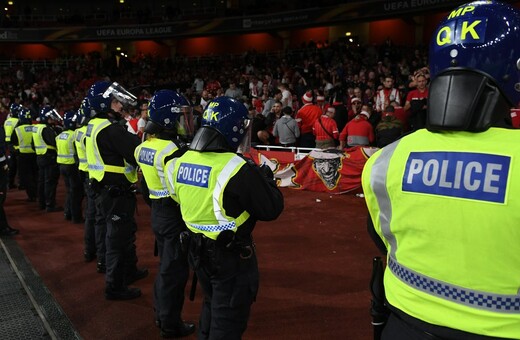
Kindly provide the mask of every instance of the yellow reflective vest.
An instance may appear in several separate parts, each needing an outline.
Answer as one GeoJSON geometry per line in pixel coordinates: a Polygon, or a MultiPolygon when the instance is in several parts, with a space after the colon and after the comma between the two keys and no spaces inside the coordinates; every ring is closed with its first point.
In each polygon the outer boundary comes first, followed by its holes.
{"type": "Polygon", "coordinates": [[[56,150],[56,147],[49,145],[44,141],[42,133],[43,129],[47,126],[44,124],[37,124],[33,126],[33,139],[35,150],[37,155],[42,155],[46,154],[47,150],[56,150]]]}
{"type": "Polygon", "coordinates": [[[84,125],[74,131],[74,141],[79,162],[78,166],[79,170],[86,172],[88,171],[88,166],[86,152],[85,142],[87,127],[87,125],[84,125]]]}
{"type": "Polygon", "coordinates": [[[35,153],[33,145],[33,132],[34,126],[30,124],[24,124],[16,127],[15,130],[18,140],[18,146],[20,153],[35,153]]]}
{"type": "Polygon", "coordinates": [[[137,173],[136,168],[129,164],[124,160],[124,166],[105,164],[101,156],[97,143],[97,139],[99,132],[113,123],[107,119],[101,118],[95,118],[90,120],[87,127],[86,138],[86,153],[88,166],[89,178],[94,179],[100,182],[102,181],[105,173],[109,172],[113,173],[124,174],[127,180],[131,183],[137,183],[137,173]]]}
{"type": "Polygon", "coordinates": [[[390,304],[412,316],[428,323],[486,336],[520,339],[520,229],[519,225],[520,217],[520,131],[494,128],[481,133],[457,132],[432,133],[423,128],[385,147],[369,158],[362,173],[362,182],[367,204],[375,229],[387,247],[388,255],[384,279],[386,297],[390,304]]]}
{"type": "Polygon", "coordinates": [[[19,119],[14,117],[8,117],[4,123],[5,138],[5,142],[9,143],[11,140],[11,136],[14,131],[15,128],[18,123],[19,119]]]}
{"type": "Polygon", "coordinates": [[[164,175],[165,158],[178,150],[178,146],[174,142],[153,137],[151,137],[139,145],[135,151],[135,158],[140,167],[149,190],[149,197],[152,199],[156,199],[170,197],[164,175]]]}
{"type": "Polygon", "coordinates": [[[59,134],[56,138],[57,156],[57,160],[56,158],[58,164],[75,164],[75,158],[76,152],[74,144],[74,130],[65,130],[59,134]]]}
{"type": "Polygon", "coordinates": [[[239,217],[234,218],[227,215],[223,206],[223,194],[229,180],[246,164],[245,160],[233,153],[198,152],[189,150],[180,157],[170,160],[166,165],[166,175],[168,188],[173,198],[180,204],[182,216],[188,228],[195,233],[201,233],[215,241],[221,231],[228,230],[236,231],[249,217],[249,213],[245,210],[239,217]]]}

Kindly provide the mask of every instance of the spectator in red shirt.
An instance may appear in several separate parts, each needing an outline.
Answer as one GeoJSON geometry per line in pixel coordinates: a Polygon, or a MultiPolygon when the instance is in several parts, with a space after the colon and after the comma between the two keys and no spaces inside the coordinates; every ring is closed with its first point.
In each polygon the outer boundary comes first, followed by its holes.
{"type": "Polygon", "coordinates": [[[335,107],[328,107],[326,113],[317,119],[313,127],[313,132],[315,136],[316,148],[322,149],[335,148],[339,135],[339,133],[336,122],[334,119],[335,111],[335,107]]]}
{"type": "Polygon", "coordinates": [[[364,105],[360,114],[359,114],[347,124],[341,132],[339,137],[340,141],[340,150],[346,147],[361,146],[367,146],[374,142],[375,139],[374,128],[368,120],[370,117],[369,108],[365,105],[364,105]]]}
{"type": "Polygon", "coordinates": [[[414,78],[416,88],[408,93],[405,103],[404,108],[405,111],[409,111],[409,121],[412,131],[414,131],[425,127],[426,123],[426,115],[428,92],[427,84],[427,80],[426,76],[422,73],[418,73],[414,78]]]}
{"type": "Polygon", "coordinates": [[[299,147],[315,148],[315,138],[312,130],[315,122],[322,114],[320,107],[312,103],[313,98],[311,91],[307,91],[302,97],[302,102],[305,104],[298,111],[296,115],[296,120],[299,124],[300,129],[301,133],[299,147]]]}

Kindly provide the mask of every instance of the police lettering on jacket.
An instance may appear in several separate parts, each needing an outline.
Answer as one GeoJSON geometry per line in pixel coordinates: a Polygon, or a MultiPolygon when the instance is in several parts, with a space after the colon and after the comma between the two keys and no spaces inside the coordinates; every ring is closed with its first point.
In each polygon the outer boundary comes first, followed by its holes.
{"type": "Polygon", "coordinates": [[[201,187],[208,188],[208,184],[211,170],[211,167],[194,164],[188,163],[182,163],[179,167],[177,175],[177,182],[180,183],[201,187]]]}
{"type": "Polygon", "coordinates": [[[156,151],[156,150],[144,147],[142,147],[139,154],[138,159],[139,162],[145,164],[152,166],[154,165],[154,159],[156,151]]]}
{"type": "Polygon", "coordinates": [[[407,161],[402,183],[402,190],[406,192],[412,192],[463,198],[498,203],[504,203],[510,169],[511,158],[507,156],[480,153],[460,152],[411,152],[407,161]]]}

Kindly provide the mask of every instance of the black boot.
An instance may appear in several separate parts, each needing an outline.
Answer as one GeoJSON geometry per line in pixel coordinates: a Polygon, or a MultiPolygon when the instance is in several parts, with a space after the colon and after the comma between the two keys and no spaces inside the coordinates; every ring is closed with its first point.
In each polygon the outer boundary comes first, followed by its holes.
{"type": "Polygon", "coordinates": [[[148,269],[144,268],[140,269],[135,268],[137,269],[135,271],[131,273],[126,275],[125,279],[125,283],[127,284],[131,284],[138,280],[142,279],[148,276],[149,272],[148,273],[148,269]]]}
{"type": "Polygon", "coordinates": [[[183,337],[187,336],[195,332],[195,323],[185,322],[184,321],[176,327],[172,329],[168,329],[162,328],[160,333],[162,338],[167,338],[167,339],[183,337]]]}
{"type": "Polygon", "coordinates": [[[108,284],[105,290],[105,298],[108,300],[128,300],[137,298],[141,296],[141,291],[139,288],[122,286],[124,287],[122,287],[116,288],[108,284]]]}

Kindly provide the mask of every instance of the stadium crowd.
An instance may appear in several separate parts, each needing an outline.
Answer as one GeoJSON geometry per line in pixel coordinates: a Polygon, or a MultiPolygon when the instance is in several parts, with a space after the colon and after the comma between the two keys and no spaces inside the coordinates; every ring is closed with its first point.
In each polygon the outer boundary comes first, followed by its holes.
{"type": "MultiPolygon", "coordinates": [[[[74,57],[67,57],[43,63],[19,62],[0,70],[0,94],[2,115],[6,115],[9,105],[14,102],[30,109],[35,119],[42,106],[51,105],[61,114],[68,110],[77,109],[88,88],[97,80],[108,79],[124,84],[143,101],[148,100],[156,89],[173,88],[193,102],[195,115],[201,113],[206,103],[213,98],[224,94],[238,99],[262,115],[257,114],[253,142],[264,144],[280,144],[279,136],[273,136],[274,123],[281,115],[281,110],[274,112],[273,105],[277,100],[281,102],[281,109],[289,105],[295,114],[301,133],[302,146],[314,147],[314,137],[307,138],[314,128],[314,122],[321,115],[331,111],[341,137],[347,132],[340,134],[346,123],[362,112],[368,113],[375,133],[377,124],[390,102],[394,100],[395,114],[401,121],[405,132],[409,127],[408,118],[402,109],[418,111],[416,105],[406,107],[406,96],[415,85],[413,73],[422,73],[428,79],[426,49],[419,46],[411,48],[394,46],[389,40],[380,46],[370,45],[358,46],[344,41],[328,42],[310,42],[298,49],[274,53],[261,53],[251,50],[239,55],[226,55],[199,57],[188,57],[182,56],[166,59],[140,54],[131,59],[124,58],[117,60],[113,57],[103,58],[96,52],[74,57]],[[312,103],[310,118],[300,121],[298,110],[312,103]],[[378,96],[378,92],[389,83],[384,81],[392,78],[390,88],[396,90],[378,96]],[[352,105],[355,96],[365,108],[352,105]],[[321,108],[319,116],[314,106],[321,108]]],[[[314,129],[321,141],[327,133],[314,129]]],[[[139,115],[136,110],[129,115],[139,115]]]]}

